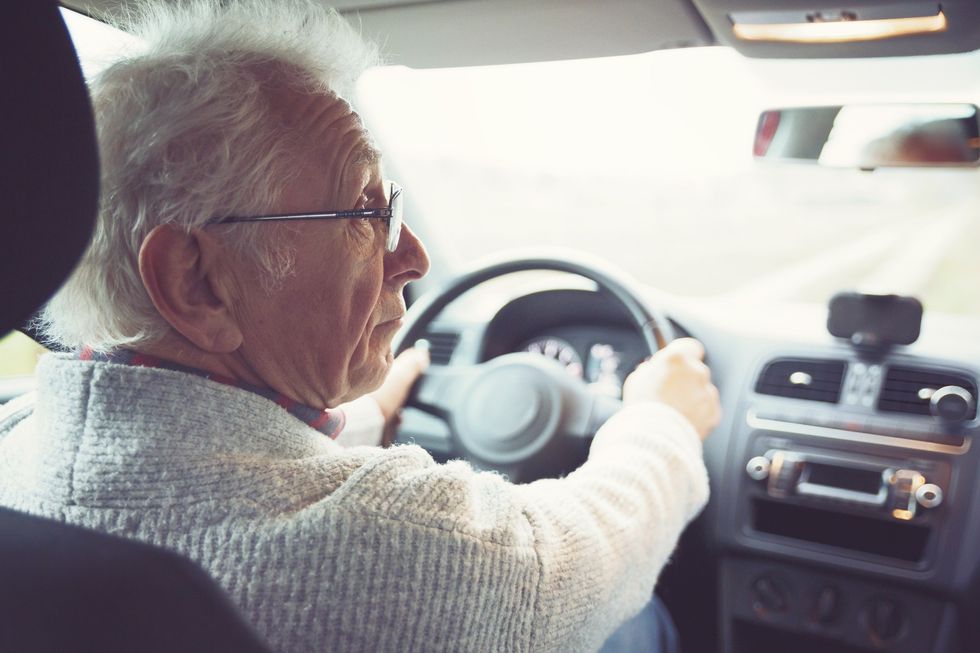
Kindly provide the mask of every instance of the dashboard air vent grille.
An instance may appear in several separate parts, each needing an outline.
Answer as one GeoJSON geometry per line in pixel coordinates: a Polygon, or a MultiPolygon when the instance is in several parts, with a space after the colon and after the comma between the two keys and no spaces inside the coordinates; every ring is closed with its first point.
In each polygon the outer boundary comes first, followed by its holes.
{"type": "Polygon", "coordinates": [[[763,370],[756,385],[756,393],[831,403],[837,403],[840,399],[842,383],[846,367],[845,361],[815,359],[787,358],[770,361],[763,370]]]}
{"type": "MultiPolygon", "coordinates": [[[[930,415],[930,400],[932,392],[946,386],[959,386],[970,392],[973,397],[977,397],[977,385],[974,379],[965,374],[928,368],[892,366],[887,371],[878,402],[878,410],[918,415],[930,415]]],[[[976,406],[968,420],[976,417],[976,406]]]]}
{"type": "Polygon", "coordinates": [[[441,365],[448,365],[458,343],[460,337],[458,333],[445,331],[446,332],[429,332],[424,336],[430,342],[430,355],[431,363],[441,365]]]}

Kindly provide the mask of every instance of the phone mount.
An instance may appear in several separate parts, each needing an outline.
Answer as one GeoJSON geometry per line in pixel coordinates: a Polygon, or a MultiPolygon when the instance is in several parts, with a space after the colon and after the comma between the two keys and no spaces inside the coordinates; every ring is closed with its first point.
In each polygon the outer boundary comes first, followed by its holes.
{"type": "Polygon", "coordinates": [[[828,331],[834,336],[846,340],[862,354],[871,357],[879,356],[897,345],[911,345],[920,336],[923,307],[920,301],[913,297],[894,295],[878,295],[853,292],[843,292],[835,295],[830,301],[827,325],[828,331]]]}

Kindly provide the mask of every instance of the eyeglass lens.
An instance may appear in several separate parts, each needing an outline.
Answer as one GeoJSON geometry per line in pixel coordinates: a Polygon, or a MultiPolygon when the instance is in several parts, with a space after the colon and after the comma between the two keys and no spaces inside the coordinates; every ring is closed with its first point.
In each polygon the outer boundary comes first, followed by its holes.
{"type": "Polygon", "coordinates": [[[401,187],[392,182],[390,186],[390,196],[389,203],[391,214],[388,225],[387,251],[394,252],[397,248],[399,242],[402,223],[403,204],[402,197],[403,192],[401,187]]]}

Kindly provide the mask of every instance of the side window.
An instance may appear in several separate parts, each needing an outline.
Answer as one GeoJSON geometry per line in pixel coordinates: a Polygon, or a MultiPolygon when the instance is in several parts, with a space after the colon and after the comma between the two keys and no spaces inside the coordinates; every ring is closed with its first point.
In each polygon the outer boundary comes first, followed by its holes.
{"type": "Polygon", "coordinates": [[[16,377],[33,376],[35,367],[41,354],[46,353],[46,349],[29,337],[18,331],[13,331],[0,339],[0,379],[4,379],[16,377]]]}
{"type": "Polygon", "coordinates": [[[18,331],[14,331],[0,338],[0,405],[12,398],[30,390],[33,386],[33,376],[39,357],[47,350],[29,337],[18,331]]]}

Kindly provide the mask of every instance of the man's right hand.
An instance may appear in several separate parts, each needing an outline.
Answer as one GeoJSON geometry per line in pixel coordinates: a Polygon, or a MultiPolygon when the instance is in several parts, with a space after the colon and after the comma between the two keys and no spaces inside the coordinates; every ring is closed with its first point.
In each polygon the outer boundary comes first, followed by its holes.
{"type": "Polygon", "coordinates": [[[675,409],[690,421],[703,440],[720,421],[721,411],[718,390],[711,382],[710,369],[703,363],[704,349],[700,342],[691,338],[682,338],[671,342],[651,358],[638,366],[626,379],[623,390],[623,399],[625,404],[643,401],[654,401],[663,403],[675,409]]]}

